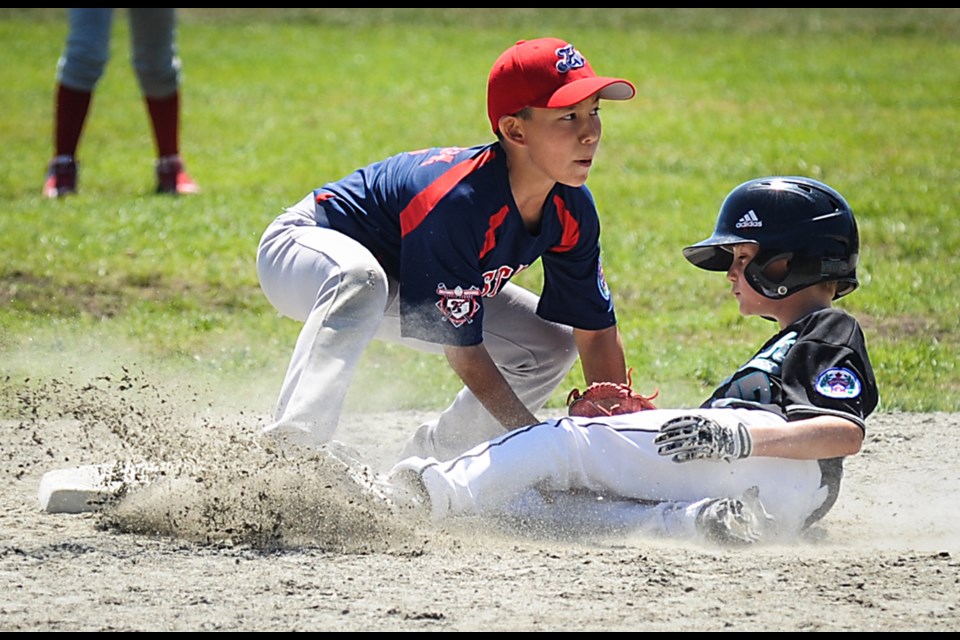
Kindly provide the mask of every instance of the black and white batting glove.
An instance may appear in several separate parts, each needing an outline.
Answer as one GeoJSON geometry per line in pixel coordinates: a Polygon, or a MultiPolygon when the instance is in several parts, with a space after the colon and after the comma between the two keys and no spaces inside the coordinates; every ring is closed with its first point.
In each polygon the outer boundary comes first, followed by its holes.
{"type": "Polygon", "coordinates": [[[751,454],[753,446],[752,438],[746,426],[738,422],[735,427],[725,426],[711,419],[696,414],[672,419],[664,423],[654,441],[660,456],[672,456],[673,461],[679,463],[702,459],[731,461],[747,457],[751,454]]]}

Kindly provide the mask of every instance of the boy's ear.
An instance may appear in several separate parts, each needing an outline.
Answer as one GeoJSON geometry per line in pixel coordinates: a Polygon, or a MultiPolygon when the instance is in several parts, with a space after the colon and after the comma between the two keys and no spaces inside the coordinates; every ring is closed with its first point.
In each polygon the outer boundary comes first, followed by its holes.
{"type": "Polygon", "coordinates": [[[524,144],[524,136],[522,123],[521,119],[513,115],[506,115],[501,117],[498,124],[502,136],[507,139],[516,144],[524,144]]]}

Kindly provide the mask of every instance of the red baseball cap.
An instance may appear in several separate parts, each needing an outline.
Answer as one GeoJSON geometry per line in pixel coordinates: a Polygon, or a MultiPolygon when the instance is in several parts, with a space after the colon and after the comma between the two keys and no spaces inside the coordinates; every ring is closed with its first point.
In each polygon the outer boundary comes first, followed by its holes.
{"type": "Polygon", "coordinates": [[[556,38],[541,38],[532,40],[521,40],[501,54],[494,64],[489,75],[487,92],[488,114],[493,131],[497,133],[499,120],[502,116],[513,114],[526,107],[549,108],[563,108],[571,106],[599,92],[602,99],[627,100],[635,96],[636,90],[633,84],[624,79],[597,76],[584,56],[571,44],[556,38]]]}

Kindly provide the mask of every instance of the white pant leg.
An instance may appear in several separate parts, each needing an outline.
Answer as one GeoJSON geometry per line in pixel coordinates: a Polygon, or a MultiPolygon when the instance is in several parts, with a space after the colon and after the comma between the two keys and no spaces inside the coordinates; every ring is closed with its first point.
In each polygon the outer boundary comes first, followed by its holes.
{"type": "Polygon", "coordinates": [[[805,518],[822,504],[827,494],[817,461],[754,457],[729,463],[718,461],[693,461],[679,464],[657,453],[653,440],[663,422],[679,415],[700,414],[722,421],[786,423],[773,413],[740,409],[700,409],[692,410],[651,410],[601,420],[561,418],[519,429],[478,446],[453,459],[426,467],[422,475],[431,498],[434,518],[461,513],[501,513],[521,492],[534,488],[552,491],[582,490],[629,499],[691,503],[705,498],[738,497],[751,486],[759,486],[761,501],[786,532],[798,532],[805,518]]]}
{"type": "Polygon", "coordinates": [[[264,429],[265,434],[305,446],[323,445],[333,437],[349,387],[364,349],[375,334],[384,313],[388,288],[386,274],[375,258],[366,248],[343,234],[307,222],[307,218],[292,210],[278,218],[267,228],[261,240],[257,263],[261,286],[269,301],[283,315],[304,322],[283,382],[276,409],[275,422],[264,429]]]}
{"type": "Polygon", "coordinates": [[[547,531],[559,534],[588,535],[596,534],[609,535],[637,535],[663,537],[674,539],[696,539],[702,535],[697,526],[696,517],[706,501],[682,502],[671,501],[651,502],[607,497],[585,492],[560,492],[542,493],[536,490],[529,490],[505,506],[503,513],[507,518],[506,524],[522,527],[531,522],[538,531],[547,531]]]}
{"type": "MultiPolygon", "coordinates": [[[[500,369],[509,385],[532,413],[539,411],[576,362],[578,356],[571,327],[549,322],[535,315],[539,296],[515,284],[508,283],[494,298],[484,299],[484,321],[483,344],[500,369]]],[[[504,433],[504,428],[482,405],[470,390],[464,387],[438,418],[422,425],[405,446],[400,458],[412,456],[448,459],[480,443],[504,433]]],[[[397,339],[399,318],[388,311],[384,331],[380,335],[389,339],[397,339]]]]}

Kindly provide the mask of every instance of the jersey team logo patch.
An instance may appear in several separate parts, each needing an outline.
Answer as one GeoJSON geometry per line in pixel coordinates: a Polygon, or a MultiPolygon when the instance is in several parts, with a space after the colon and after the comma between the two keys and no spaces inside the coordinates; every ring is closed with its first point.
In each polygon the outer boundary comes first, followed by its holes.
{"type": "Polygon", "coordinates": [[[610,300],[610,292],[608,284],[606,280],[601,261],[598,259],[597,276],[597,283],[599,292],[604,299],[608,301],[610,300]]]}
{"type": "Polygon", "coordinates": [[[845,368],[831,368],[822,372],[816,381],[815,386],[817,392],[826,397],[837,399],[851,399],[859,396],[862,389],[861,383],[855,373],[845,368]]]}
{"type": "Polygon", "coordinates": [[[444,318],[454,326],[459,327],[467,323],[472,323],[473,318],[479,310],[479,299],[482,293],[476,286],[465,290],[460,285],[450,290],[441,282],[435,290],[440,297],[436,305],[444,318]]]}

